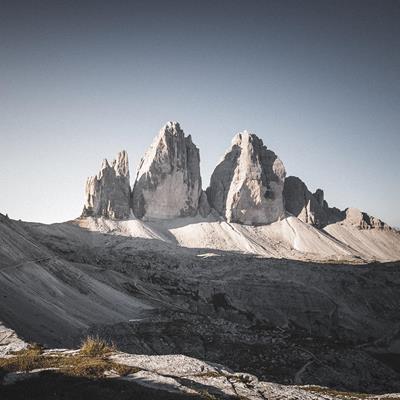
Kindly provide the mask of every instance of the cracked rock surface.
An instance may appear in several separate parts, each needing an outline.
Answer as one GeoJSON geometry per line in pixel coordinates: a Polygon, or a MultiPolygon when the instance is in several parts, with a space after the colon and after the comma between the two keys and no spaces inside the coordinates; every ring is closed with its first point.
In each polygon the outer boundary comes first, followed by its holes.
{"type": "Polygon", "coordinates": [[[160,131],[153,143],[140,162],[133,190],[132,201],[132,206],[134,213],[138,218],[153,219],[168,219],[177,217],[192,216],[197,214],[202,187],[200,173],[200,161],[199,150],[192,141],[191,136],[186,137],[178,122],[168,122],[160,131]]]}
{"type": "Polygon", "coordinates": [[[282,193],[286,172],[282,162],[273,151],[267,149],[262,140],[254,134],[245,131],[235,136],[230,147],[221,161],[214,170],[207,193],[210,204],[215,210],[229,222],[235,222],[247,225],[255,225],[268,224],[278,220],[284,212],[284,207],[282,193]]]}
{"type": "Polygon", "coordinates": [[[122,151],[118,153],[117,157],[111,164],[105,159],[98,174],[87,179],[85,191],[85,202],[82,216],[102,216],[114,219],[124,219],[130,217],[130,185],[128,155],[126,151],[122,151]]]}

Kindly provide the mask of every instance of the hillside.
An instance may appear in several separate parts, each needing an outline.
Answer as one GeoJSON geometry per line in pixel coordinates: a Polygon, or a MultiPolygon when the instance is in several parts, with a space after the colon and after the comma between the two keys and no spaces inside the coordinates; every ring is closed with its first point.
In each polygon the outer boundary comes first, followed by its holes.
{"type": "Polygon", "coordinates": [[[0,282],[2,293],[0,313],[4,324],[15,331],[26,340],[38,342],[50,347],[76,346],[88,334],[98,334],[114,341],[123,350],[138,354],[182,354],[224,364],[234,370],[251,373],[263,380],[284,383],[314,384],[355,391],[397,391],[398,326],[393,322],[399,320],[400,276],[398,263],[367,263],[353,254],[346,254],[346,247],[293,217],[277,223],[277,227],[245,227],[215,221],[168,225],[131,220],[121,222],[91,218],[51,225],[17,222],[2,216],[0,224],[1,255],[0,282]],[[312,235],[318,235],[335,257],[342,257],[341,261],[315,261],[315,253],[294,251],[287,245],[283,253],[279,241],[262,241],[262,233],[268,228],[278,235],[290,224],[295,229],[304,229],[312,235]],[[205,244],[198,232],[211,229],[216,240],[205,244]],[[191,247],[182,247],[183,240],[187,240],[191,247]],[[335,246],[343,253],[332,253],[335,246]],[[230,351],[233,347],[241,351],[235,354],[230,351]]]}

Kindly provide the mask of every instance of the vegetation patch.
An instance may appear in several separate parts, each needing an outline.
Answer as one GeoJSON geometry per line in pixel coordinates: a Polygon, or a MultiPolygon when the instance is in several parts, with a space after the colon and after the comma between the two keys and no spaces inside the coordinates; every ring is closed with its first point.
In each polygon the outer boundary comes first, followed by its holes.
{"type": "Polygon", "coordinates": [[[114,344],[110,344],[103,339],[97,336],[89,336],[83,341],[81,346],[80,353],[87,356],[104,356],[116,351],[116,347],[114,344]]]}
{"type": "MultiPolygon", "coordinates": [[[[32,345],[25,349],[14,353],[11,357],[0,359],[0,369],[3,375],[10,372],[29,372],[38,369],[55,369],[64,375],[96,379],[105,377],[106,372],[112,372],[120,376],[124,376],[138,372],[140,368],[128,366],[116,363],[108,359],[107,355],[111,353],[111,347],[102,345],[105,343],[95,342],[91,337],[90,341],[85,341],[80,352],[71,354],[63,354],[45,353],[43,348],[36,345],[32,345]]],[[[112,351],[116,351],[113,346],[112,351]]]]}
{"type": "MultiPolygon", "coordinates": [[[[307,387],[300,386],[301,389],[309,392],[317,394],[330,396],[338,399],[355,400],[365,399],[372,400],[380,398],[386,398],[384,397],[378,397],[370,394],[353,392],[349,392],[332,389],[326,387],[314,386],[305,386],[307,387]]],[[[400,400],[400,397],[394,397],[388,396],[387,398],[391,400],[400,400]]]]}

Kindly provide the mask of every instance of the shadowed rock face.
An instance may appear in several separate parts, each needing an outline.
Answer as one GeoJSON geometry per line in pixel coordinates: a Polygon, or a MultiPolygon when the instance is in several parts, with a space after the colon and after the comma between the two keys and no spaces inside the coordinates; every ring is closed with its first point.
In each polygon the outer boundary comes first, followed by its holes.
{"type": "Polygon", "coordinates": [[[236,135],[233,140],[231,148],[227,151],[223,159],[213,172],[207,193],[210,204],[218,213],[226,218],[228,222],[235,222],[247,225],[267,224],[278,220],[284,211],[282,194],[284,181],[286,173],[282,162],[274,153],[266,148],[260,138],[245,131],[236,135]]]}
{"type": "Polygon", "coordinates": [[[102,216],[114,219],[124,219],[129,217],[130,213],[130,188],[129,169],[128,156],[126,150],[118,153],[117,157],[111,164],[105,159],[98,174],[87,179],[85,191],[85,203],[82,216],[102,216]]]}
{"type": "Polygon", "coordinates": [[[389,231],[390,227],[379,219],[361,211],[355,208],[348,208],[342,211],[335,207],[329,207],[327,202],[324,199],[324,193],[321,189],[317,189],[315,193],[311,193],[304,182],[296,176],[290,176],[285,179],[283,194],[285,206],[286,210],[303,221],[318,228],[323,228],[327,225],[342,221],[345,224],[354,226],[359,229],[384,229],[389,231]]]}
{"type": "Polygon", "coordinates": [[[193,216],[197,214],[199,200],[201,193],[200,160],[198,148],[193,143],[190,135],[186,137],[178,122],[168,122],[162,129],[141,161],[134,186],[132,198],[132,207],[135,215],[140,218],[168,219],[183,216],[193,216]]]}
{"type": "Polygon", "coordinates": [[[283,194],[286,210],[308,224],[321,228],[330,223],[333,223],[342,220],[344,216],[343,212],[336,208],[330,208],[324,198],[324,192],[319,188],[315,193],[311,193],[304,182],[296,176],[289,176],[285,181],[283,194]]]}
{"type": "Polygon", "coordinates": [[[377,218],[353,208],[349,208],[343,211],[329,205],[324,199],[324,193],[320,188],[314,193],[310,192],[304,182],[293,176],[286,178],[286,172],[283,164],[273,151],[267,149],[262,140],[255,135],[245,131],[236,135],[224,157],[212,174],[210,184],[206,192],[202,191],[199,150],[192,141],[190,134],[186,137],[178,122],[168,122],[161,130],[140,163],[133,189],[130,190],[128,157],[125,151],[120,152],[111,165],[104,159],[100,172],[86,181],[85,202],[82,216],[106,217],[113,219],[128,219],[132,210],[136,217],[146,220],[151,219],[169,219],[199,215],[205,218],[211,214],[219,219],[218,214],[230,222],[253,226],[269,224],[280,219],[286,210],[303,221],[320,229],[338,222],[363,230],[368,229],[378,229],[391,230],[389,226],[377,218]]]}
{"type": "Polygon", "coordinates": [[[259,257],[217,250],[214,256],[204,256],[205,249],[188,249],[157,239],[123,236],[114,229],[118,224],[125,225],[127,221],[113,223],[109,231],[91,231],[72,222],[48,225],[13,221],[0,216],[0,284],[1,290],[0,315],[5,325],[26,340],[59,347],[78,345],[82,337],[99,335],[115,343],[122,349],[139,354],[166,354],[181,353],[224,364],[234,369],[254,373],[263,379],[286,383],[308,383],[360,391],[399,391],[400,374],[390,367],[391,356],[398,360],[399,346],[398,324],[400,305],[400,264],[345,264],[310,262],[259,257]],[[390,359],[375,360],[374,352],[390,359]]]}

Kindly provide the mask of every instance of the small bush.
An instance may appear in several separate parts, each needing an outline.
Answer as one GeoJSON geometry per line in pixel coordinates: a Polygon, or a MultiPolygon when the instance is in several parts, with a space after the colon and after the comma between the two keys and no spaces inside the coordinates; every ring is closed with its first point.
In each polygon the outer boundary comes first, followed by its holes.
{"type": "Polygon", "coordinates": [[[115,345],[111,345],[104,340],[97,336],[96,337],[88,336],[82,343],[80,351],[82,355],[93,357],[98,357],[106,355],[112,352],[117,351],[115,345]]]}

